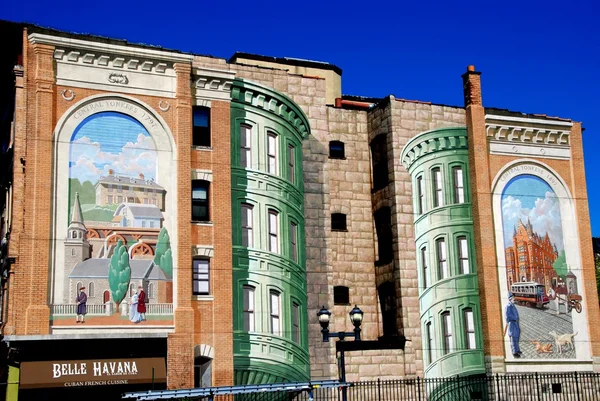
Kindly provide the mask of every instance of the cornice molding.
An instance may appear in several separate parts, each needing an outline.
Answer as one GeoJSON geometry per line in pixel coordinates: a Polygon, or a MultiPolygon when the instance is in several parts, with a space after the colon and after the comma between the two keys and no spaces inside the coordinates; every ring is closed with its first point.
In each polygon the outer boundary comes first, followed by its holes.
{"type": "Polygon", "coordinates": [[[261,109],[276,116],[286,121],[292,125],[301,139],[307,138],[310,133],[310,126],[307,117],[297,104],[288,97],[265,86],[241,79],[234,79],[231,94],[231,98],[234,103],[238,103],[261,109]]]}
{"type": "Polygon", "coordinates": [[[229,101],[232,84],[235,77],[236,73],[232,71],[220,70],[198,67],[194,67],[192,70],[192,84],[193,96],[197,99],[216,99],[229,101]]]}
{"type": "Polygon", "coordinates": [[[445,151],[468,150],[467,132],[466,127],[450,127],[424,132],[418,135],[409,141],[404,148],[401,155],[401,161],[405,168],[409,169],[418,159],[431,154],[445,151]]]}

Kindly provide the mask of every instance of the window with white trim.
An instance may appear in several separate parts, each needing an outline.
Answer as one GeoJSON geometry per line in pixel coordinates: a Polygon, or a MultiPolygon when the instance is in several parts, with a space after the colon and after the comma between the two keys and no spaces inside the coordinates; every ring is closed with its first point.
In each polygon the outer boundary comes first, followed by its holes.
{"type": "Polygon", "coordinates": [[[428,248],[425,247],[421,248],[421,259],[422,267],[423,281],[423,285],[424,289],[427,289],[429,285],[428,278],[428,266],[427,253],[427,249],[428,248]]]}
{"type": "Polygon", "coordinates": [[[293,145],[289,145],[288,148],[288,179],[291,183],[295,183],[295,148],[293,145]]]}
{"type": "Polygon", "coordinates": [[[268,169],[268,173],[272,174],[277,175],[278,171],[277,170],[278,165],[277,154],[277,136],[274,132],[269,132],[267,136],[267,155],[268,161],[267,165],[268,169]]]}
{"type": "Polygon", "coordinates": [[[427,321],[426,326],[426,339],[427,343],[426,348],[427,363],[430,364],[433,362],[434,339],[433,336],[432,323],[427,321]]]}
{"type": "Polygon", "coordinates": [[[458,166],[452,168],[453,174],[454,200],[454,203],[464,203],[465,201],[463,173],[463,168],[458,166]]]}
{"type": "Polygon", "coordinates": [[[297,237],[297,226],[294,222],[290,222],[289,230],[290,250],[290,257],[294,262],[298,262],[298,258],[297,237]]]}
{"type": "Polygon", "coordinates": [[[280,293],[271,289],[270,294],[270,322],[271,320],[270,326],[271,334],[276,335],[280,335],[281,331],[280,306],[280,293]]]}
{"type": "Polygon", "coordinates": [[[294,302],[292,306],[292,321],[293,325],[292,330],[292,341],[293,341],[298,344],[300,343],[300,306],[296,303],[294,302]]]}
{"type": "Polygon", "coordinates": [[[269,218],[268,222],[269,236],[269,251],[276,253],[278,253],[279,248],[278,239],[278,214],[275,210],[269,209],[268,214],[269,218]]]}
{"type": "Polygon", "coordinates": [[[249,332],[255,331],[255,288],[251,286],[243,286],[243,330],[249,332]]]}
{"type": "Polygon", "coordinates": [[[440,168],[432,169],[433,193],[433,199],[434,203],[433,206],[435,207],[444,206],[443,193],[443,183],[442,176],[440,168]]]}
{"type": "Polygon", "coordinates": [[[449,312],[444,312],[442,315],[442,323],[444,343],[443,346],[443,351],[444,355],[449,353],[453,351],[453,340],[452,335],[453,337],[452,322],[451,317],[449,312]]]}
{"type": "Polygon", "coordinates": [[[210,261],[207,259],[193,259],[193,282],[192,280],[193,288],[193,295],[208,295],[210,292],[210,283],[209,279],[210,261]]]}
{"type": "Polygon", "coordinates": [[[474,322],[473,312],[471,308],[463,309],[464,318],[465,340],[465,344],[467,349],[476,349],[476,340],[474,322]]]}
{"type": "Polygon", "coordinates": [[[457,238],[458,255],[459,263],[461,274],[469,274],[470,272],[468,245],[467,238],[464,236],[462,236],[457,238]]]}
{"type": "Polygon", "coordinates": [[[442,237],[436,241],[437,254],[438,266],[438,274],[439,280],[445,279],[445,278],[449,277],[448,265],[447,260],[447,251],[445,241],[442,237]]]}
{"type": "Polygon", "coordinates": [[[247,247],[253,247],[253,206],[248,204],[241,204],[241,228],[242,232],[241,245],[247,247]]]}
{"type": "Polygon", "coordinates": [[[240,167],[251,168],[252,164],[252,148],[251,144],[252,140],[252,127],[243,123],[240,127],[240,167]]]}

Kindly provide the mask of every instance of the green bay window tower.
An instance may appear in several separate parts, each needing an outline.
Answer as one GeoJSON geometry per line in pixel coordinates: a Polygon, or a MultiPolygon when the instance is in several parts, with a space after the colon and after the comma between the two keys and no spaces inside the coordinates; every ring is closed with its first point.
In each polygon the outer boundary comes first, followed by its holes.
{"type": "Polygon", "coordinates": [[[472,212],[470,194],[467,137],[466,127],[438,129],[420,134],[407,142],[400,159],[411,175],[413,191],[414,223],[419,289],[420,310],[423,341],[423,357],[425,376],[429,378],[485,374],[485,369],[477,272],[474,249],[472,212]]]}
{"type": "Polygon", "coordinates": [[[234,380],[236,385],[300,381],[309,381],[309,366],[307,316],[307,286],[305,260],[304,201],[302,162],[302,142],[309,134],[309,124],[302,110],[289,98],[264,86],[237,78],[232,85],[231,122],[233,262],[234,380]]]}

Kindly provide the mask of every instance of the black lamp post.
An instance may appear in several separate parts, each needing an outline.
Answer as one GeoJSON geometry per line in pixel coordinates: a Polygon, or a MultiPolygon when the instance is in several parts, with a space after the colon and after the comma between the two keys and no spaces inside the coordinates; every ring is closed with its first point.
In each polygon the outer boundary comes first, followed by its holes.
{"type": "MultiPolygon", "coordinates": [[[[339,338],[340,341],[344,341],[346,337],[353,337],[355,341],[360,341],[361,337],[360,335],[361,331],[360,327],[363,320],[363,311],[355,305],[355,307],[349,312],[350,319],[354,327],[354,332],[340,332],[330,333],[329,327],[331,312],[323,306],[317,313],[318,319],[322,329],[322,342],[329,342],[329,338],[339,338]]],[[[345,353],[342,348],[340,351],[340,380],[342,383],[346,383],[345,362],[345,353]]],[[[346,387],[342,387],[342,397],[343,401],[347,401],[347,396],[346,387]]]]}

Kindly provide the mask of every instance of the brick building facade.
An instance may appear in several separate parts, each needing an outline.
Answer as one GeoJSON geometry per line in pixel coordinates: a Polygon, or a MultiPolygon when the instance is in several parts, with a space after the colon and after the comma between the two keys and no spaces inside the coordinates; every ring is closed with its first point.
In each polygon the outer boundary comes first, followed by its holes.
{"type": "MultiPolygon", "coordinates": [[[[331,331],[353,330],[347,314],[354,304],[363,309],[362,339],[404,336],[410,340],[404,350],[350,352],[346,357],[348,380],[526,371],[532,361],[543,370],[597,370],[598,334],[588,329],[599,320],[593,274],[580,122],[483,108],[479,73],[470,68],[464,76],[465,108],[386,97],[379,99],[342,96],[340,68],[326,63],[238,53],[228,60],[25,26],[15,56],[14,120],[12,126],[13,177],[10,192],[9,256],[13,258],[3,297],[2,334],[11,351],[12,377],[35,362],[136,358],[153,362],[166,376],[152,384],[105,386],[106,396],[136,389],[249,384],[338,377],[335,344],[322,342],[316,312],[324,305],[332,311],[331,331]],[[579,296],[583,312],[561,310],[564,326],[555,326],[548,310],[518,306],[523,321],[522,360],[512,356],[509,337],[503,336],[504,310],[514,282],[520,246],[527,246],[531,271],[544,270],[524,277],[549,294],[559,282],[572,283],[567,295],[579,296]],[[533,340],[553,343],[552,330],[559,334],[578,333],[568,354],[539,355],[525,343],[533,340]],[[93,288],[85,324],[75,323],[75,295],[80,285],[93,288]],[[134,323],[136,291],[139,284],[149,298],[145,321],[134,323]],[[502,216],[510,207],[516,217],[533,219],[516,243],[512,239],[517,222],[502,216]],[[68,238],[70,224],[81,224],[82,238],[68,238]],[[42,358],[39,351],[51,344],[52,352],[42,358]],[[146,188],[160,192],[156,204],[146,188]],[[545,215],[538,201],[554,210],[545,215]],[[81,208],[81,222],[71,211],[81,208]]],[[[36,399],[42,390],[20,388],[21,399],[36,399]]],[[[53,389],[68,400],[85,389],[53,389]]]]}

